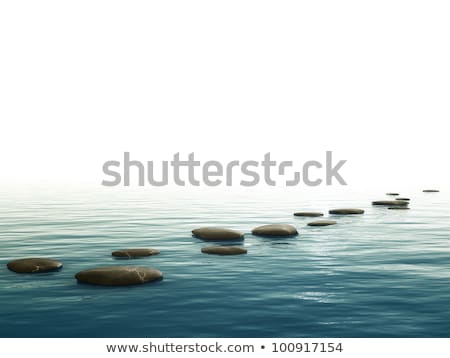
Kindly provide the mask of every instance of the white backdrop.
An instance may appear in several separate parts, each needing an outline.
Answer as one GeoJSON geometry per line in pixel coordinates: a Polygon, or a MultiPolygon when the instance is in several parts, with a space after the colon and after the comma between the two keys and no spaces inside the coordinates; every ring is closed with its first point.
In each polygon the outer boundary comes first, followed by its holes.
{"type": "Polygon", "coordinates": [[[332,150],[337,158],[348,160],[344,173],[349,186],[356,188],[375,187],[404,188],[450,187],[450,178],[446,155],[449,151],[447,123],[450,117],[450,4],[446,1],[218,1],[57,1],[0,2],[0,157],[1,161],[0,186],[88,184],[100,186],[103,161],[120,158],[125,150],[140,160],[170,159],[175,152],[195,152],[200,160],[260,159],[269,150],[277,159],[300,161],[322,158],[326,150],[332,150]]]}

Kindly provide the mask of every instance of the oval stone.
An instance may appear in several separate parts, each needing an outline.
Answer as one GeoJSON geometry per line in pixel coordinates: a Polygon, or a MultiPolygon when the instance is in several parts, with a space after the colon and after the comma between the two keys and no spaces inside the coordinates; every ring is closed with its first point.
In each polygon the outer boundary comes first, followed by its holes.
{"type": "Polygon", "coordinates": [[[404,206],[397,206],[395,207],[388,207],[388,209],[393,210],[408,210],[411,208],[404,206]]]}
{"type": "Polygon", "coordinates": [[[320,220],[312,222],[311,222],[306,225],[310,226],[325,226],[334,225],[338,222],[331,220],[320,220]]]}
{"type": "Polygon", "coordinates": [[[252,232],[253,235],[273,237],[280,237],[293,236],[298,234],[297,230],[294,226],[286,224],[271,224],[267,225],[263,225],[253,229],[252,232]]]}
{"type": "Polygon", "coordinates": [[[295,211],[294,216],[305,217],[316,217],[323,216],[323,213],[319,212],[296,212],[295,211]]]}
{"type": "Polygon", "coordinates": [[[195,237],[206,240],[237,240],[243,238],[243,234],[238,231],[230,229],[217,227],[205,227],[192,230],[192,233],[195,237]]]}
{"type": "Polygon", "coordinates": [[[130,258],[145,257],[159,254],[160,252],[159,250],[153,249],[149,249],[141,248],[139,249],[132,249],[120,250],[112,252],[112,256],[122,258],[130,258]]]}
{"type": "Polygon", "coordinates": [[[424,193],[435,193],[439,192],[439,190],[431,189],[426,189],[428,190],[423,190],[424,193]]]}
{"type": "Polygon", "coordinates": [[[143,284],[154,281],[161,280],[163,277],[162,273],[156,269],[144,267],[128,266],[111,266],[109,267],[104,267],[85,270],[77,273],[75,277],[79,282],[97,285],[108,286],[119,286],[143,284]]]}
{"type": "Polygon", "coordinates": [[[245,254],[247,253],[247,249],[241,248],[243,247],[229,246],[213,246],[209,247],[205,247],[201,249],[201,253],[220,255],[236,255],[245,254]]]}
{"type": "Polygon", "coordinates": [[[23,258],[25,259],[20,259],[12,261],[7,264],[8,269],[17,273],[37,273],[53,271],[60,269],[63,265],[59,261],[47,258],[23,258]]]}
{"type": "Polygon", "coordinates": [[[391,201],[387,200],[384,200],[380,201],[376,201],[372,202],[372,205],[379,206],[405,206],[409,204],[409,202],[407,201],[395,200],[391,201]]]}
{"type": "Polygon", "coordinates": [[[346,215],[363,214],[364,212],[365,211],[361,209],[349,208],[345,208],[343,209],[335,209],[329,210],[329,214],[338,215],[346,215]]]}
{"type": "Polygon", "coordinates": [[[386,195],[391,196],[397,196],[400,194],[398,193],[386,193],[386,195]]]}

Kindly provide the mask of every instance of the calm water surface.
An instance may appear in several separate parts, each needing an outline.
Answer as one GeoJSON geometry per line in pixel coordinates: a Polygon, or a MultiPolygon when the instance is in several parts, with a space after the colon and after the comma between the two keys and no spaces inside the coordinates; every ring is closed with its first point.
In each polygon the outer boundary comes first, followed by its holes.
{"type": "Polygon", "coordinates": [[[450,337],[450,199],[445,193],[425,194],[419,190],[401,194],[411,198],[411,211],[399,211],[371,207],[370,200],[387,199],[383,194],[329,195],[249,192],[245,195],[178,193],[156,195],[149,190],[136,193],[111,191],[87,192],[0,194],[0,336],[5,337],[450,337]],[[164,281],[133,287],[100,287],[78,284],[74,278],[75,272],[94,267],[119,264],[148,266],[160,269],[164,275],[164,281]],[[203,255],[199,250],[208,244],[192,237],[190,231],[195,228],[209,225],[231,227],[247,233],[242,243],[248,250],[248,255],[228,256],[203,255]],[[8,270],[5,264],[12,259],[38,256],[51,257],[63,261],[65,267],[59,272],[20,275],[8,270]],[[319,228],[307,227],[306,223],[316,219],[292,217],[292,212],[302,210],[326,210],[340,207],[358,207],[366,210],[365,215],[337,217],[338,225],[319,228]],[[249,233],[252,228],[267,223],[287,223],[295,225],[300,233],[299,237],[284,239],[256,238],[249,233]],[[113,249],[152,247],[162,251],[158,256],[125,261],[111,258],[113,249]]]}

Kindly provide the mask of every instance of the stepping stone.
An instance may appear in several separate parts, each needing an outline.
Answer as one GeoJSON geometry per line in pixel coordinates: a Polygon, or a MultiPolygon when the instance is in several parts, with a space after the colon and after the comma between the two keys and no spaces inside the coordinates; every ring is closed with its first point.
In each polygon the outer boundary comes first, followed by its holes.
{"type": "Polygon", "coordinates": [[[394,200],[406,201],[410,201],[410,199],[408,198],[399,197],[394,200]]]}
{"type": "Polygon", "coordinates": [[[225,228],[213,227],[205,227],[192,230],[192,234],[196,237],[201,239],[208,240],[218,241],[225,240],[235,240],[242,239],[244,235],[240,232],[235,230],[225,228]]]}
{"type": "Polygon", "coordinates": [[[316,217],[323,216],[323,213],[319,212],[296,212],[295,211],[294,216],[303,217],[316,217]]]}
{"type": "Polygon", "coordinates": [[[395,200],[391,201],[387,200],[384,200],[380,201],[376,201],[372,202],[372,205],[379,206],[405,206],[409,204],[409,202],[407,201],[395,200]]]}
{"type": "Polygon", "coordinates": [[[388,209],[393,210],[408,210],[411,208],[404,206],[397,206],[395,207],[388,207],[388,209]]]}
{"type": "Polygon", "coordinates": [[[25,259],[20,259],[12,261],[7,264],[8,269],[17,273],[39,273],[52,271],[59,270],[63,266],[62,263],[56,260],[45,258],[23,258],[25,259]]]}
{"type": "Polygon", "coordinates": [[[335,225],[336,223],[336,221],[328,220],[319,220],[317,221],[311,222],[306,225],[311,226],[324,226],[335,225]]]}
{"type": "Polygon", "coordinates": [[[229,246],[213,246],[209,247],[205,247],[201,249],[201,253],[220,255],[236,255],[245,254],[247,253],[247,249],[241,248],[243,247],[229,246]]]}
{"type": "Polygon", "coordinates": [[[270,224],[268,225],[264,225],[253,229],[252,232],[253,235],[261,236],[274,237],[284,237],[297,235],[298,233],[297,229],[294,226],[285,224],[270,224]]]}
{"type": "Polygon", "coordinates": [[[145,257],[159,254],[160,252],[159,250],[153,249],[127,249],[125,250],[120,250],[112,252],[112,256],[122,258],[132,258],[145,257]]]}
{"type": "Polygon", "coordinates": [[[343,209],[335,209],[329,210],[329,214],[338,215],[346,215],[363,214],[364,212],[365,211],[361,209],[349,208],[345,208],[343,209]]]}
{"type": "Polygon", "coordinates": [[[397,196],[400,194],[398,193],[386,193],[386,195],[391,196],[397,196]]]}
{"type": "Polygon", "coordinates": [[[431,189],[426,189],[428,190],[423,190],[424,193],[435,193],[439,192],[439,190],[431,189]]]}
{"type": "Polygon", "coordinates": [[[79,272],[74,276],[79,282],[97,285],[108,286],[119,286],[143,284],[154,281],[161,280],[163,277],[162,273],[156,269],[144,267],[128,266],[112,266],[108,267],[104,267],[91,269],[79,272]]]}

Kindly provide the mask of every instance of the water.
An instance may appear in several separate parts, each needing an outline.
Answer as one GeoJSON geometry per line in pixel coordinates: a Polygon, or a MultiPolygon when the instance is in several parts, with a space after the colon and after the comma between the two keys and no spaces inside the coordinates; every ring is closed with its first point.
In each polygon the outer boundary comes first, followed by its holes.
{"type": "Polygon", "coordinates": [[[450,258],[449,197],[444,194],[401,193],[411,198],[411,211],[398,211],[370,206],[370,200],[385,199],[384,195],[351,194],[335,195],[249,192],[245,195],[178,193],[156,195],[150,190],[133,193],[110,190],[105,192],[2,194],[0,205],[0,337],[450,337],[450,258]],[[164,274],[164,281],[131,287],[97,287],[77,283],[73,274],[84,269],[115,264],[138,265],[159,268],[164,274]],[[192,237],[190,230],[209,225],[229,227],[247,232],[243,245],[249,250],[247,255],[222,257],[202,254],[199,249],[208,244],[192,237]],[[306,223],[315,218],[295,218],[291,213],[301,210],[326,210],[339,207],[358,207],[367,210],[362,216],[337,217],[338,225],[320,228],[307,227],[306,223]],[[5,266],[10,259],[35,256],[53,257],[64,262],[64,268],[58,272],[30,275],[11,272],[5,266]],[[252,228],[265,223],[291,223],[298,228],[300,235],[294,238],[274,239],[255,237],[248,233],[252,228]],[[114,249],[152,247],[162,251],[158,256],[125,261],[113,259],[110,254],[114,249]]]}

